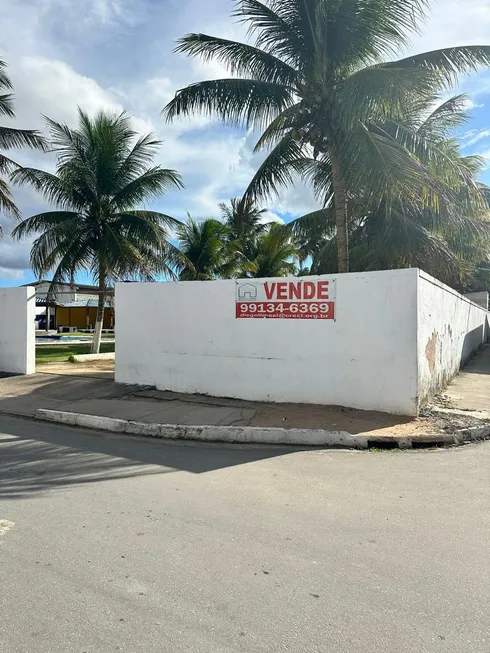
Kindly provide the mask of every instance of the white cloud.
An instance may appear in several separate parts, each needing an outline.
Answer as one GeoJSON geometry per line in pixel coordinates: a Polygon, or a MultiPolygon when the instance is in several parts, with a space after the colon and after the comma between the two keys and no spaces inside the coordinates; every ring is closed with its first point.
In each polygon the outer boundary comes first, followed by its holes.
{"type": "Polygon", "coordinates": [[[414,52],[430,51],[436,49],[460,45],[485,44],[489,42],[490,24],[490,10],[487,0],[442,0],[438,2],[431,2],[429,15],[425,26],[423,25],[420,34],[413,37],[410,50],[414,52]]]}
{"type": "Polygon", "coordinates": [[[490,149],[488,149],[478,153],[478,156],[482,157],[483,159],[490,160],[490,149]]]}
{"type": "Polygon", "coordinates": [[[4,268],[0,266],[0,278],[3,277],[6,279],[14,280],[19,282],[19,286],[21,283],[24,279],[25,275],[25,271],[16,269],[8,268],[4,268]]]}
{"type": "Polygon", "coordinates": [[[464,147],[469,147],[474,145],[482,140],[486,139],[490,137],[490,128],[487,128],[479,130],[472,130],[472,134],[466,133],[464,140],[464,147]]]}
{"type": "Polygon", "coordinates": [[[272,222],[276,223],[283,224],[285,223],[284,219],[272,211],[267,210],[262,214],[260,222],[263,224],[268,224],[272,222]]]}
{"type": "MultiPolygon", "coordinates": [[[[85,0],[81,12],[79,0],[0,0],[0,23],[2,27],[2,55],[8,62],[17,101],[17,125],[28,128],[42,128],[41,113],[71,125],[75,125],[77,104],[93,115],[100,107],[119,111],[126,108],[134,118],[135,127],[141,132],[154,131],[164,141],[157,160],[163,166],[176,168],[184,177],[187,189],[164,196],[158,207],[181,218],[188,209],[195,218],[217,216],[217,204],[243,192],[266,153],[253,153],[256,134],[221,127],[217,120],[199,115],[166,124],[159,112],[177,90],[194,81],[227,75],[225,67],[215,62],[207,63],[171,53],[176,38],[188,32],[204,32],[242,41],[245,37],[245,27],[229,17],[232,5],[229,0],[166,0],[162,2],[123,0],[85,0]]],[[[467,43],[486,43],[490,32],[490,10],[487,0],[445,0],[433,5],[432,15],[421,35],[414,38],[411,52],[467,43]]],[[[310,190],[299,182],[263,204],[268,208],[268,217],[279,219],[297,216],[319,207],[310,190]]],[[[29,243],[12,243],[7,236],[0,244],[0,277],[3,269],[18,275],[28,264],[29,243]]],[[[490,91],[490,74],[463,82],[463,89],[471,94],[467,109],[474,110],[483,106],[482,96],[490,91]]],[[[39,198],[29,189],[15,189],[15,196],[24,214],[31,214],[42,206],[39,198]]],[[[22,163],[47,168],[53,168],[54,158],[25,150],[14,154],[22,163]]],[[[490,130],[484,128],[467,135],[466,144],[482,143],[490,130]]]]}
{"type": "Polygon", "coordinates": [[[486,105],[483,103],[478,103],[470,97],[468,97],[465,101],[464,106],[465,104],[465,108],[467,111],[471,111],[482,108],[486,105]]]}

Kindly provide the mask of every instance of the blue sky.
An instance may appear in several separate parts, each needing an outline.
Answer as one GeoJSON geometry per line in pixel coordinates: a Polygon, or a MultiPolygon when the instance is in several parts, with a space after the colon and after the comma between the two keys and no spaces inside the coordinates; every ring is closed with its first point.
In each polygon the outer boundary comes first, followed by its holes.
{"type": "MultiPolygon", "coordinates": [[[[155,131],[163,142],[157,161],[164,166],[177,169],[183,176],[187,189],[170,193],[158,202],[158,208],[182,219],[188,210],[195,218],[217,216],[217,204],[242,193],[262,157],[253,153],[254,134],[226,127],[200,116],[166,125],[159,112],[177,89],[200,79],[221,77],[226,73],[222,67],[172,53],[175,39],[190,31],[205,32],[231,38],[244,39],[243,28],[229,17],[234,5],[231,0],[48,0],[0,0],[0,56],[7,61],[17,100],[17,119],[11,125],[28,128],[43,128],[41,113],[75,126],[77,105],[92,113],[101,108],[130,111],[138,131],[155,131]]],[[[432,13],[421,33],[414,38],[410,51],[415,52],[454,45],[490,43],[490,0],[441,0],[434,3],[432,13]]],[[[468,93],[471,122],[461,131],[466,153],[479,153],[490,161],[490,70],[461,81],[459,89],[468,93]]],[[[13,243],[8,235],[13,224],[0,215],[5,234],[0,244],[0,286],[18,285],[35,279],[29,268],[30,242],[13,243]]],[[[270,218],[287,220],[317,206],[308,189],[299,184],[267,203],[270,218]]],[[[15,189],[16,202],[27,217],[43,207],[42,201],[31,189],[15,189]]],[[[45,155],[23,151],[14,155],[22,164],[51,169],[54,161],[45,155]]],[[[482,178],[490,184],[489,171],[482,178]]]]}

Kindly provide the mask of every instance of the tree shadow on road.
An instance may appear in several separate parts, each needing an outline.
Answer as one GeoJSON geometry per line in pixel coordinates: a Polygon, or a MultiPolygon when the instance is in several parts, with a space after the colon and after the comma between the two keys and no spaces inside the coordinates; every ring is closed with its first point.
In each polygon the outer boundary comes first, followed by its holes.
{"type": "Polygon", "coordinates": [[[284,446],[246,445],[228,445],[208,443],[172,443],[123,435],[103,433],[7,417],[0,417],[0,499],[22,498],[31,494],[42,493],[71,485],[98,482],[144,475],[169,473],[182,470],[197,474],[293,453],[302,449],[284,446]]]}

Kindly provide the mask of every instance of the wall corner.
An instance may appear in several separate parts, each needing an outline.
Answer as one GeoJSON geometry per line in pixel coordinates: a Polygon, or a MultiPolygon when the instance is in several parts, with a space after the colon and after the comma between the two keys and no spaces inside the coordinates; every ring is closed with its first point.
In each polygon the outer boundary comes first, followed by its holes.
{"type": "Polygon", "coordinates": [[[420,293],[421,277],[419,268],[414,269],[416,275],[415,282],[415,333],[416,337],[415,344],[416,342],[415,351],[415,368],[416,372],[415,379],[415,399],[416,415],[418,415],[421,407],[420,394],[420,340],[419,336],[420,316],[420,293]]]}

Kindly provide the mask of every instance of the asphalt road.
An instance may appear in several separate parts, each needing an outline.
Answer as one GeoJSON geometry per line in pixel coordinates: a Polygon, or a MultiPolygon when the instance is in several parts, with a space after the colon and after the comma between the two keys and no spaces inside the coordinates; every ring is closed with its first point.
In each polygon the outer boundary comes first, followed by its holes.
{"type": "Polygon", "coordinates": [[[83,431],[0,417],[0,650],[4,653],[228,653],[232,652],[359,653],[490,653],[490,442],[452,450],[385,453],[334,451],[296,451],[280,448],[179,445],[83,431]]]}

